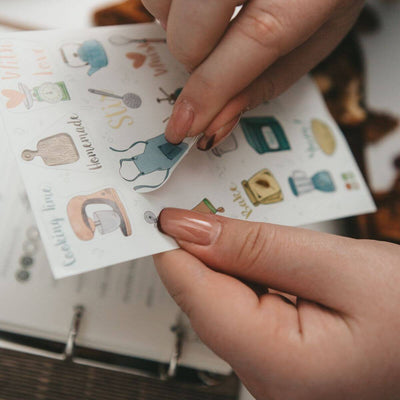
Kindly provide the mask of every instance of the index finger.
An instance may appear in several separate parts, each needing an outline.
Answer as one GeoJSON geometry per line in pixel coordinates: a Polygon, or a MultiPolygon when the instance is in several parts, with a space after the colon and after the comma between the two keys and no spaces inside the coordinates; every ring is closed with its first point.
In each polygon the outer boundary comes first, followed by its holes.
{"type": "Polygon", "coordinates": [[[338,1],[332,0],[321,1],[317,0],[299,0],[295,2],[291,0],[250,0],[231,24],[226,33],[212,52],[199,66],[192,74],[180,95],[166,130],[166,138],[174,143],[180,142],[184,137],[197,135],[204,131],[212,120],[235,94],[240,92],[280,57],[288,53],[311,37],[329,18],[332,14],[338,1]]]}

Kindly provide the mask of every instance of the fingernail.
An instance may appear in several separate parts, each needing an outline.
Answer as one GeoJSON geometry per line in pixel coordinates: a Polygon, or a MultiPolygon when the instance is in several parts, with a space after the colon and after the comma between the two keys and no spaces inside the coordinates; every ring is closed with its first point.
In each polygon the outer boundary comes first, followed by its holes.
{"type": "Polygon", "coordinates": [[[204,214],[198,212],[172,208],[167,208],[162,210],[158,218],[158,227],[161,232],[170,236],[176,239],[200,245],[206,246],[215,243],[221,231],[222,227],[221,223],[213,216],[204,214]]]}
{"type": "Polygon", "coordinates": [[[167,30],[167,24],[166,20],[161,20],[160,18],[159,22],[160,24],[164,30],[167,30]]]}
{"type": "Polygon", "coordinates": [[[172,142],[176,142],[180,141],[187,136],[190,129],[192,125],[194,118],[194,111],[192,106],[186,101],[181,101],[176,105],[165,132],[166,137],[172,142]]]}
{"type": "Polygon", "coordinates": [[[200,150],[205,151],[209,150],[214,147],[218,146],[225,138],[229,136],[236,127],[240,120],[242,114],[240,114],[215,131],[210,133],[205,133],[202,138],[201,137],[197,143],[197,148],[200,150]]]}

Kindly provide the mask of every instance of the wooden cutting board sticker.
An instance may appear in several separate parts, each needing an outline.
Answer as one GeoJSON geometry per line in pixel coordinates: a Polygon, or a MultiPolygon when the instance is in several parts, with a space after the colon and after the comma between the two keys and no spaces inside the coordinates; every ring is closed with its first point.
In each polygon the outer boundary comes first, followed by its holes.
{"type": "Polygon", "coordinates": [[[37,145],[37,150],[23,150],[21,158],[26,161],[31,161],[37,156],[41,157],[46,165],[51,166],[56,166],[74,163],[79,160],[79,154],[71,136],[66,133],[60,133],[40,140],[37,145]]]}

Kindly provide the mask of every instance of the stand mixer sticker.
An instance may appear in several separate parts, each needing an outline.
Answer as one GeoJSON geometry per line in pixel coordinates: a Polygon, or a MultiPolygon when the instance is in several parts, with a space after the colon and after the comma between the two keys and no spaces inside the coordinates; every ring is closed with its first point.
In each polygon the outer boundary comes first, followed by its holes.
{"type": "Polygon", "coordinates": [[[305,172],[300,170],[295,170],[292,174],[288,179],[290,187],[292,191],[295,196],[300,196],[307,193],[311,192],[315,190],[327,193],[333,192],[337,191],[332,177],[329,171],[324,170],[316,173],[313,176],[309,177],[305,172]]]}
{"type": "Polygon", "coordinates": [[[14,109],[23,104],[28,111],[36,104],[41,104],[45,103],[53,105],[62,102],[71,100],[68,90],[64,82],[45,82],[31,89],[26,85],[20,82],[18,85],[18,90],[10,89],[3,89],[1,92],[3,96],[7,99],[6,105],[7,109],[14,109]]]}
{"type": "Polygon", "coordinates": [[[243,131],[248,144],[259,154],[282,151],[291,149],[291,148],[282,126],[276,118],[272,117],[245,117],[240,120],[240,125],[243,131]]]}
{"type": "Polygon", "coordinates": [[[62,58],[65,64],[73,68],[80,68],[89,67],[87,74],[91,76],[108,65],[108,58],[105,50],[103,46],[99,41],[92,39],[93,40],[88,40],[82,43],[68,43],[61,46],[60,50],[62,58]]]}
{"type": "Polygon", "coordinates": [[[248,197],[254,206],[257,206],[261,204],[267,205],[283,201],[283,195],[282,191],[278,182],[272,174],[268,169],[262,169],[254,175],[248,180],[243,180],[242,185],[248,197]]]}
{"type": "Polygon", "coordinates": [[[184,142],[177,145],[172,144],[168,142],[163,134],[145,141],[139,141],[135,142],[126,149],[120,150],[110,147],[111,150],[115,152],[125,152],[140,144],[144,144],[145,147],[143,152],[133,157],[120,159],[120,166],[119,171],[122,178],[128,182],[134,182],[139,178],[157,171],[165,171],[165,175],[161,182],[154,184],[143,184],[134,186],[133,190],[137,191],[143,189],[156,189],[163,185],[168,178],[171,170],[185,154],[189,148],[188,144],[184,142]],[[124,176],[122,170],[124,163],[129,163],[127,162],[133,163],[138,171],[137,175],[131,179],[124,176]]]}
{"type": "Polygon", "coordinates": [[[40,140],[37,145],[37,150],[24,150],[21,156],[24,161],[32,161],[36,157],[41,157],[44,163],[48,166],[56,166],[75,163],[79,160],[79,154],[72,138],[68,133],[60,133],[40,140]]]}
{"type": "Polygon", "coordinates": [[[92,194],[77,196],[70,200],[67,207],[67,215],[72,228],[75,234],[80,240],[85,241],[92,240],[97,232],[101,236],[110,234],[115,231],[120,230],[123,236],[127,237],[132,235],[132,230],[128,216],[124,206],[121,201],[115,189],[111,188],[107,188],[92,194]]]}

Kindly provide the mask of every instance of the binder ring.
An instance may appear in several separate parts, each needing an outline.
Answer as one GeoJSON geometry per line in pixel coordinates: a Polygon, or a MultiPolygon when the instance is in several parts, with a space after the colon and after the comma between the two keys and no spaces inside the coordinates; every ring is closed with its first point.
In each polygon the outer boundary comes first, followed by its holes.
{"type": "Polygon", "coordinates": [[[83,315],[84,311],[84,307],[81,305],[79,305],[74,308],[74,314],[71,322],[71,326],[68,335],[64,352],[64,358],[68,361],[72,360],[75,348],[75,344],[76,338],[79,332],[80,325],[83,315]]]}

